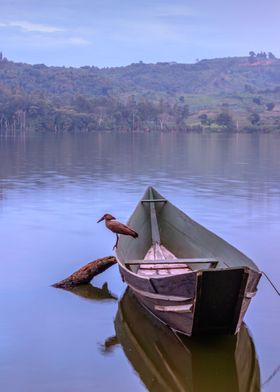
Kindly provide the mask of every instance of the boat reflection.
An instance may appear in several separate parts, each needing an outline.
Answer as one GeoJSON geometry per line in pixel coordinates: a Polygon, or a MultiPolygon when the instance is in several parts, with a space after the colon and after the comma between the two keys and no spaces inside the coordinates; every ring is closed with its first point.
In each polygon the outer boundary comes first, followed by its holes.
{"type": "Polygon", "coordinates": [[[116,300],[119,298],[118,297],[111,293],[108,288],[108,284],[106,283],[105,282],[101,288],[95,287],[91,284],[87,284],[79,285],[75,287],[67,289],[63,289],[65,290],[86,299],[99,301],[102,300],[116,300]]]}
{"type": "Polygon", "coordinates": [[[121,345],[128,359],[149,391],[158,392],[172,391],[189,392],[255,392],[260,391],[260,374],[254,344],[244,323],[236,336],[218,336],[191,338],[173,333],[170,329],[150,315],[138,302],[132,292],[128,289],[120,301],[115,323],[116,339],[110,338],[110,342],[116,343],[117,339],[121,345]]]}

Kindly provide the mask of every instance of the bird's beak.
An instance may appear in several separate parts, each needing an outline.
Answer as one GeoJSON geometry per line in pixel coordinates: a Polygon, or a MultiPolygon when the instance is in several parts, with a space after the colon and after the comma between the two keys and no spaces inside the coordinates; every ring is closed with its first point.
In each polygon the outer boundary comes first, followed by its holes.
{"type": "Polygon", "coordinates": [[[104,221],[104,216],[100,218],[97,222],[98,223],[102,221],[103,219],[104,221]]]}

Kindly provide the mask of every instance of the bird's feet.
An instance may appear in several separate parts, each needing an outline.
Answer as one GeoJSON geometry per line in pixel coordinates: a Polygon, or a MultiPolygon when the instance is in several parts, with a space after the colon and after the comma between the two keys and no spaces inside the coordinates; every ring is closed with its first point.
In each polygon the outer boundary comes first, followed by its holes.
{"type": "Polygon", "coordinates": [[[117,237],[116,241],[115,246],[114,244],[113,250],[117,249],[118,241],[119,241],[119,237],[116,233],[116,239],[117,237]]]}

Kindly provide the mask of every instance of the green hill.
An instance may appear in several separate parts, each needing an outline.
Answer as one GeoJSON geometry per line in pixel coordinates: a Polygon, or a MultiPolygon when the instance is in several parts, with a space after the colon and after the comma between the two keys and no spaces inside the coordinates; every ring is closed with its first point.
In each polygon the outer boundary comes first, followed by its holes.
{"type": "Polygon", "coordinates": [[[280,131],[280,61],[273,56],[262,53],[247,57],[225,58],[200,61],[194,64],[160,63],[154,64],[135,63],[125,67],[101,68],[87,66],[79,68],[49,67],[42,64],[32,65],[9,61],[0,54],[0,129],[5,132],[29,129],[62,131],[115,129],[128,131],[145,130],[177,130],[186,131],[190,130],[227,131],[280,131]]]}

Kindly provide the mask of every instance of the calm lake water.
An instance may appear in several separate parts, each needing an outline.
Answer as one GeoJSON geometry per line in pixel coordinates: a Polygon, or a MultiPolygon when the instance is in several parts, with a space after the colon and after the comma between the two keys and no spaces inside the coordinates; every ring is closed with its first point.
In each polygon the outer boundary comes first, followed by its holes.
{"type": "Polygon", "coordinates": [[[0,249],[1,271],[0,300],[0,389],[5,392],[156,391],[232,392],[259,391],[275,392],[280,390],[280,307],[279,298],[263,277],[245,319],[246,324],[237,338],[205,339],[200,340],[188,339],[176,340],[170,331],[149,318],[126,291],[115,266],[93,280],[93,285],[71,292],[51,288],[51,284],[65,277],[91,260],[110,254],[116,237],[95,221],[106,212],[110,212],[120,220],[127,220],[148,185],[152,185],[182,210],[244,252],[280,286],[280,135],[265,135],[131,134],[97,133],[74,135],[37,135],[0,138],[0,249]]]}

